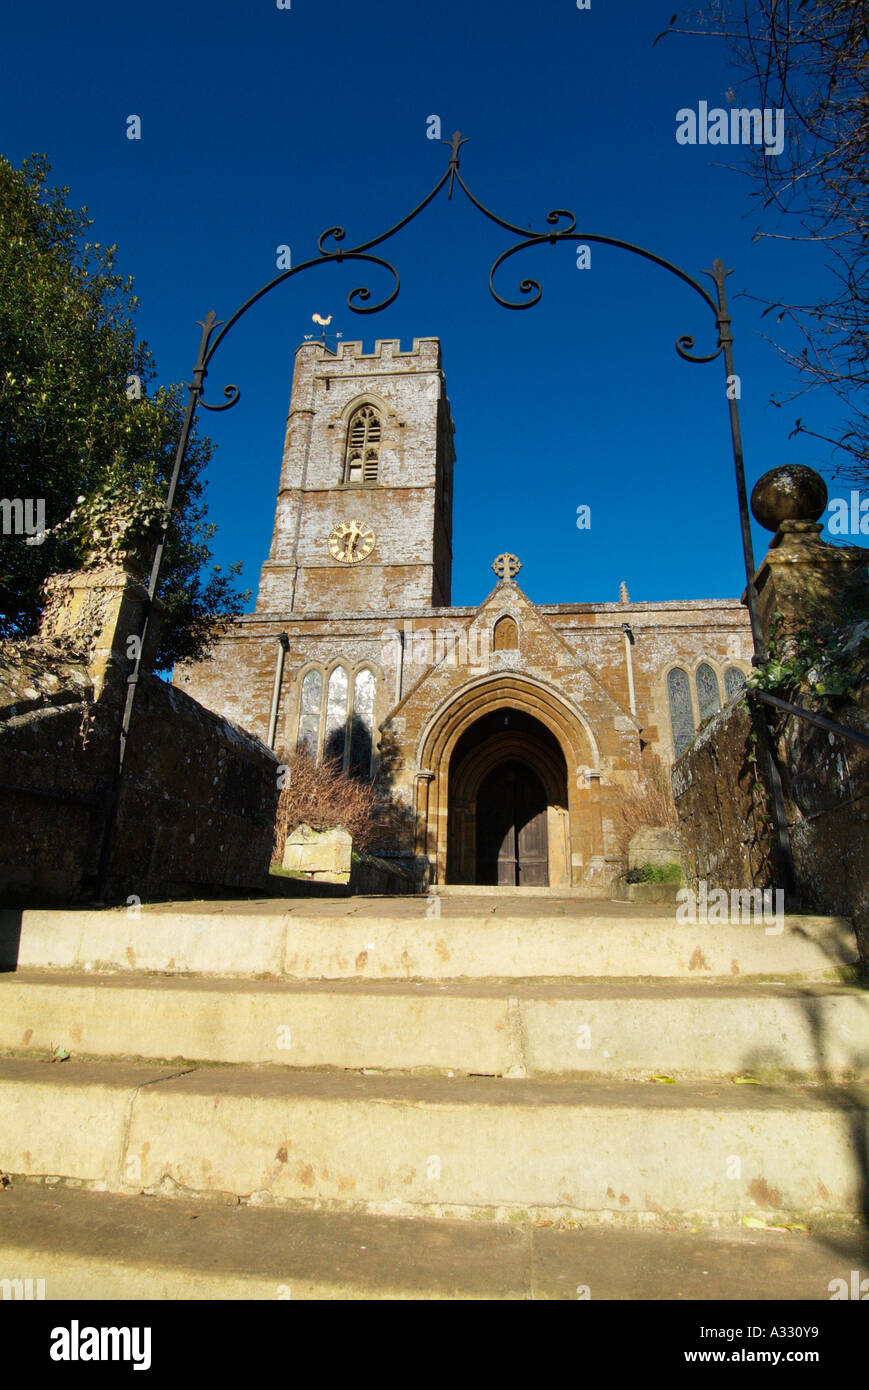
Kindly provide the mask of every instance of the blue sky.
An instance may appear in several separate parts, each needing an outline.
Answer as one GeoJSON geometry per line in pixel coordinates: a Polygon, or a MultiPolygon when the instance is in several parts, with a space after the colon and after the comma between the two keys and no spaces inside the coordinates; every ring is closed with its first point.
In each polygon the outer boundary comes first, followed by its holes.
{"type": "MultiPolygon", "coordinates": [[[[676,144],[676,111],[703,102],[724,107],[735,76],[716,41],[673,37],[651,46],[672,12],[672,0],[594,0],[586,12],[571,0],[398,3],[394,0],[294,0],[288,11],[267,0],[98,4],[46,1],[5,16],[0,149],[15,164],[32,151],[48,153],[54,177],[94,219],[93,240],[118,243],[120,268],[136,277],[140,332],[155,352],[160,381],[189,380],[203,316],[212,308],[224,319],[275,272],[276,248],[289,243],[295,264],[315,254],[319,233],[341,223],[349,245],[375,235],[403,216],[438,181],[448,150],[427,137],[427,116],[440,115],[445,137],[458,127],[471,139],[462,152],[462,174],[483,203],[514,223],[544,230],[549,208],[572,209],[580,229],[643,244],[700,278],[718,255],[735,271],[729,280],[748,482],[784,461],[818,466],[839,496],[820,443],[787,437],[798,414],[823,431],[835,418],[819,397],[776,409],[768,401],[795,384],[764,336],[760,305],[740,293],[776,299],[816,292],[823,283],[822,256],[812,247],[756,240],[747,150],[676,144]],[[142,140],[125,138],[130,114],[142,117],[142,140]]],[[[715,348],[714,319],[698,297],[663,271],[615,249],[593,247],[590,269],[577,269],[574,244],[534,248],[504,266],[497,284],[514,299],[524,275],[542,281],[541,304],[517,314],[500,308],[488,293],[489,266],[514,238],[488,223],[459,195],[441,199],[383,250],[401,274],[402,293],[384,313],[362,318],[347,308],[347,292],[366,280],[357,266],[318,268],[281,286],[232,331],[207,380],[211,400],[231,381],[243,392],[236,409],[200,420],[218,446],[208,474],[217,561],[244,561],[244,585],[255,589],[270,538],[294,351],[320,312],[348,339],[440,337],[456,428],[453,603],[479,603],[492,586],[491,560],[507,548],[524,561],[520,583],[538,603],[616,601],[622,579],[635,600],[738,597],[744,583],[722,362],[689,366],[674,353],[675,338],[691,332],[701,353],[715,348]],[[576,529],[577,506],[591,506],[591,529],[576,529]]],[[[374,296],[391,282],[375,269],[369,279],[374,296]]],[[[770,537],[755,527],[758,559],[770,537]]]]}

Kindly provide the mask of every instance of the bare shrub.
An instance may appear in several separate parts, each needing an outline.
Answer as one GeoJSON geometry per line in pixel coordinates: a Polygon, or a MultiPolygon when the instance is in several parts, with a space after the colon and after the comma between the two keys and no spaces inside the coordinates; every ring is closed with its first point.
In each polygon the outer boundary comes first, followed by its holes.
{"type": "Polygon", "coordinates": [[[643,768],[630,785],[624,789],[615,826],[616,838],[619,851],[626,859],[630,840],[642,825],[678,829],[678,819],[672,791],[669,768],[665,766],[657,755],[648,755],[644,760],[643,768]]]}
{"type": "Polygon", "coordinates": [[[339,760],[316,762],[308,753],[300,752],[289,757],[281,754],[283,763],[287,770],[277,809],[274,854],[277,860],[282,859],[288,835],[301,824],[307,824],[318,831],[343,826],[351,836],[355,849],[368,850],[375,844],[380,800],[373,784],[355,779],[344,774],[339,760]]]}

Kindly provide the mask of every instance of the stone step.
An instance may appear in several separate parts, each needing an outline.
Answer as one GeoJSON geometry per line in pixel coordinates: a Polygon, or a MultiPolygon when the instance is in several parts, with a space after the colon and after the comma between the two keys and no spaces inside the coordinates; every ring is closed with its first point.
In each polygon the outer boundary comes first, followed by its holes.
{"type": "Polygon", "coordinates": [[[737,1086],[707,1081],[665,1084],[393,1076],[235,1067],[174,1069],[143,1064],[49,1062],[17,1059],[0,1061],[1,1164],[10,1174],[66,1178],[115,1190],[209,1193],[392,1214],[533,1219],[563,1215],[598,1220],[617,1214],[624,1220],[667,1221],[672,1215],[713,1222],[755,1213],[805,1222],[833,1214],[857,1216],[863,1208],[866,1176],[859,1157],[867,1148],[867,1087],[834,1084],[737,1086]]]}
{"type": "Polygon", "coordinates": [[[738,978],[747,977],[834,979],[856,964],[857,948],[852,924],[844,917],[788,916],[781,929],[756,923],[678,924],[672,907],[609,902],[435,897],[309,901],[278,908],[273,900],[245,903],[176,903],[99,911],[29,910],[0,912],[0,969],[37,968],[152,971],[240,977],[279,976],[301,979],[597,978],[738,978]]]}
{"type": "Polygon", "coordinates": [[[834,1280],[844,1280],[847,1288],[869,1274],[869,1248],[865,1237],[834,1229],[810,1234],[733,1229],[707,1231],[557,1228],[553,1226],[402,1219],[365,1214],[240,1206],[186,1199],[143,1198],[32,1184],[16,1184],[2,1193],[3,1221],[0,1230],[0,1279],[22,1281],[9,1295],[26,1292],[24,1281],[47,1300],[306,1300],[310,1299],[573,1300],[829,1300],[834,1280]]]}
{"type": "Polygon", "coordinates": [[[504,885],[432,885],[428,890],[428,896],[436,896],[444,899],[455,898],[484,898],[491,901],[509,899],[547,899],[560,902],[570,901],[609,900],[613,895],[613,885],[603,884],[597,885],[592,884],[579,887],[563,887],[504,885]]]}
{"type": "Polygon", "coordinates": [[[451,1072],[509,1077],[602,1074],[641,1079],[660,1073],[675,1076],[857,1076],[869,1073],[869,993],[856,987],[824,984],[779,985],[715,980],[633,982],[500,980],[425,982],[355,980],[324,982],[258,981],[177,976],[22,971],[0,976],[0,1052],[47,1057],[59,1046],[79,1057],[147,1058],[292,1067],[451,1072]]]}

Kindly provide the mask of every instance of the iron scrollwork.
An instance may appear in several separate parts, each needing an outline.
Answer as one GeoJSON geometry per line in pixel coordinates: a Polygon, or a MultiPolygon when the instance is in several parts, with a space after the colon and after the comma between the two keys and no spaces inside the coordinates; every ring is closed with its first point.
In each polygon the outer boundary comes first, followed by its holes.
{"type": "MultiPolygon", "coordinates": [[[[394,302],[400,291],[400,276],[394,264],[383,257],[371,254],[372,249],[387,241],[412,222],[447,185],[450,200],[457,183],[475,208],[491,222],[520,239],[497,256],[489,272],[489,290],[499,306],[512,310],[525,310],[539,304],[543,291],[539,279],[524,277],[518,287],[520,298],[512,300],[499,292],[495,284],[496,272],[512,257],[531,248],[561,242],[596,243],[622,249],[649,260],[675,275],[699,294],[714,314],[720,331],[721,319],[718,305],[700,283],[677,266],[640,246],[604,235],[578,232],[576,215],[567,209],[553,209],[544,215],[548,230],[530,231],[496,214],[481,202],[464,181],[459,168],[460,149],[468,140],[456,131],[451,140],[442,142],[452,151],[448,167],[431,191],[405,217],[376,237],[345,250],[346,229],[337,225],[325,229],[318,238],[316,257],[284,271],[260,288],[224,323],[212,342],[210,334],[199,367],[198,397],[204,407],[216,413],[233,407],[240,398],[240,389],[234,384],[223,387],[224,402],[216,405],[203,400],[202,383],[215,352],[235,323],[257,302],[278,285],[315,266],[356,261],[378,266],[393,276],[391,290],[371,304],[372,288],[359,284],[347,294],[347,307],[358,316],[381,312],[394,302]]],[[[716,359],[723,349],[721,340],[714,352],[704,355],[694,354],[695,337],[684,333],[676,342],[676,352],[685,361],[705,364],[716,359]]]]}

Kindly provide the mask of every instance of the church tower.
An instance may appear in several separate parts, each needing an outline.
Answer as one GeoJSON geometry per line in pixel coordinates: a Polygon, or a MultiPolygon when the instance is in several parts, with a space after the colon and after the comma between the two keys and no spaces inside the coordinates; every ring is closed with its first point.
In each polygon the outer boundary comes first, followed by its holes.
{"type": "Polygon", "coordinates": [[[447,606],[450,602],[454,433],[437,338],[421,338],[406,352],[396,340],[377,341],[373,353],[364,353],[360,342],[341,342],[335,354],[323,343],[306,342],[297,349],[271,550],[262,570],[256,606],[256,616],[381,612],[447,606]]]}

